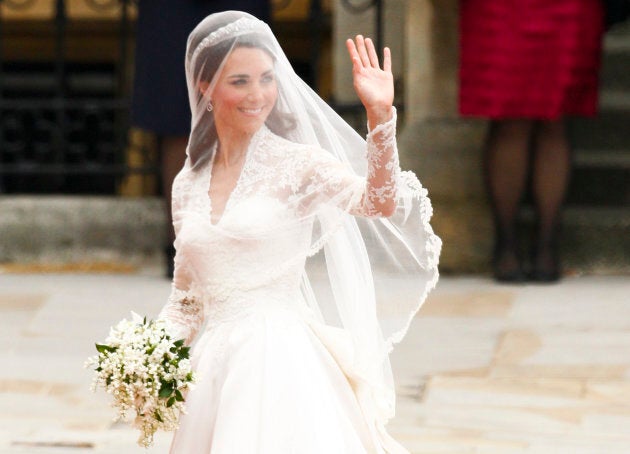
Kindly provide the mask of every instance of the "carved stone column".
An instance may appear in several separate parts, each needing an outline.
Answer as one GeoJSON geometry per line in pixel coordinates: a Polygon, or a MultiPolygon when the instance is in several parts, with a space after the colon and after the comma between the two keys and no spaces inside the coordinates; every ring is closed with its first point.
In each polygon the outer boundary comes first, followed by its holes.
{"type": "Polygon", "coordinates": [[[445,271],[470,272],[487,270],[493,233],[491,218],[484,191],[481,163],[481,151],[486,122],[459,119],[457,111],[458,71],[458,0],[415,0],[407,2],[406,23],[405,124],[399,139],[402,166],[415,171],[429,192],[434,208],[433,226],[444,242],[441,269],[445,271]]]}
{"type": "MultiPolygon", "coordinates": [[[[357,103],[358,99],[354,91],[352,81],[352,66],[345,47],[345,40],[359,34],[376,39],[376,24],[375,7],[373,6],[360,13],[353,12],[344,7],[341,0],[333,0],[333,94],[335,102],[342,104],[350,104],[357,103]]],[[[404,33],[406,0],[385,0],[383,6],[383,45],[390,47],[394,58],[392,63],[394,76],[398,86],[404,77],[404,33]]],[[[371,4],[369,0],[351,0],[351,4],[359,6],[371,4]]],[[[379,56],[383,55],[379,50],[379,56]]]]}

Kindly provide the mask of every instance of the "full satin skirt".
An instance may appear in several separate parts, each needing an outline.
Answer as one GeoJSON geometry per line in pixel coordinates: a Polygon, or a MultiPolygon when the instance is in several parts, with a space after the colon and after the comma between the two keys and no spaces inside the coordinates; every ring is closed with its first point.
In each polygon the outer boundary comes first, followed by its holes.
{"type": "Polygon", "coordinates": [[[193,350],[192,362],[200,377],[199,381],[186,397],[187,414],[183,415],[171,446],[171,454],[241,454],[248,453],[271,454],[356,454],[363,453],[408,452],[383,432],[373,428],[364,415],[350,383],[331,353],[312,328],[312,323],[301,317],[296,311],[272,305],[263,306],[231,321],[226,321],[209,328],[202,334],[193,350]]]}

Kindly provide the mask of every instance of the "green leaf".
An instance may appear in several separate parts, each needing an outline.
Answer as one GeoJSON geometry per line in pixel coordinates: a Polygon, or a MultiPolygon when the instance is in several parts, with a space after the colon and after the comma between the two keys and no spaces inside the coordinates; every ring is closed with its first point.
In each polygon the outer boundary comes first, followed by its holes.
{"type": "Polygon", "coordinates": [[[180,391],[179,390],[175,390],[175,396],[176,400],[180,402],[184,402],[184,398],[180,391]]]}
{"type": "Polygon", "coordinates": [[[115,352],[117,348],[108,345],[102,344],[98,344],[97,342],[96,347],[96,348],[99,353],[103,353],[103,354],[107,352],[115,352]]]}
{"type": "Polygon", "coordinates": [[[163,420],[159,411],[156,410],[154,413],[155,418],[160,422],[163,422],[163,420]]]}
{"type": "Polygon", "coordinates": [[[190,347],[182,347],[179,353],[178,354],[178,358],[181,359],[189,359],[190,347]]]}
{"type": "Polygon", "coordinates": [[[174,345],[179,348],[180,347],[182,347],[184,345],[185,341],[184,339],[180,339],[180,340],[174,342],[174,345]]]}
{"type": "Polygon", "coordinates": [[[171,407],[175,402],[176,400],[175,396],[171,397],[170,397],[167,402],[167,407],[171,407]]]}
{"type": "Polygon", "coordinates": [[[159,393],[159,397],[162,398],[166,398],[172,395],[173,391],[173,388],[171,384],[167,384],[169,385],[163,386],[161,387],[159,393]]]}

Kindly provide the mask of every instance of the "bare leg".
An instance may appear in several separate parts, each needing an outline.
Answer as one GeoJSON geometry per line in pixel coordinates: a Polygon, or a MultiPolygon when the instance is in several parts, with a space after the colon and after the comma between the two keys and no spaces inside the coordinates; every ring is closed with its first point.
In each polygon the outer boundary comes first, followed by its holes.
{"type": "Polygon", "coordinates": [[[509,120],[493,121],[490,126],[487,141],[484,159],[484,168],[487,188],[492,206],[496,231],[494,259],[494,271],[496,279],[506,281],[517,281],[524,279],[518,252],[518,244],[516,236],[516,220],[520,203],[525,189],[528,170],[528,160],[530,139],[535,121],[526,119],[509,120]]]}
{"type": "Polygon", "coordinates": [[[558,232],[561,218],[560,213],[570,178],[571,164],[571,155],[564,122],[563,120],[541,122],[538,126],[536,133],[536,143],[533,167],[533,192],[538,218],[538,228],[533,267],[534,279],[545,281],[553,281],[559,279],[559,263],[557,253],[558,232]]]}
{"type": "Polygon", "coordinates": [[[175,239],[175,234],[172,219],[171,205],[172,201],[171,197],[173,180],[182,167],[185,161],[186,146],[188,138],[185,136],[164,136],[159,138],[159,142],[161,157],[161,167],[162,187],[164,198],[166,203],[167,221],[167,244],[166,249],[167,271],[167,277],[173,278],[173,265],[174,252],[173,243],[175,239]]]}

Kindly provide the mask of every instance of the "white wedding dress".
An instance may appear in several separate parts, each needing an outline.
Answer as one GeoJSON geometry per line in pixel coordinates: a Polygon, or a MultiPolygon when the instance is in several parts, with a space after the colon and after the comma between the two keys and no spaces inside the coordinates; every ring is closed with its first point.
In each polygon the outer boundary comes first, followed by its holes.
{"type": "MultiPolygon", "coordinates": [[[[186,397],[186,412],[172,442],[171,453],[180,454],[324,454],[403,453],[408,452],[387,434],[375,415],[374,404],[353,377],[353,364],[343,330],[326,325],[309,305],[302,289],[306,258],[317,251],[326,238],[311,247],[313,225],[290,222],[295,213],[287,208],[294,197],[301,197],[301,215],[318,203],[317,195],[303,197],[311,186],[328,193],[326,200],[357,216],[371,216],[371,201],[380,194],[365,194],[366,180],[354,174],[324,151],[288,142],[263,127],[253,138],[239,179],[221,216],[213,212],[208,192],[211,181],[212,157],[194,168],[184,167],[174,183],[174,220],[177,232],[176,276],[172,295],[161,314],[178,334],[190,342],[196,338],[192,352],[192,364],[201,379],[186,397]],[[287,231],[277,233],[278,225],[287,231]],[[260,235],[268,228],[270,235],[260,235]]],[[[379,127],[368,136],[368,156],[382,156],[384,149],[374,149],[374,134],[382,134],[380,145],[389,148],[393,178],[381,188],[393,189],[400,174],[395,146],[395,115],[391,121],[379,127]]]]}

